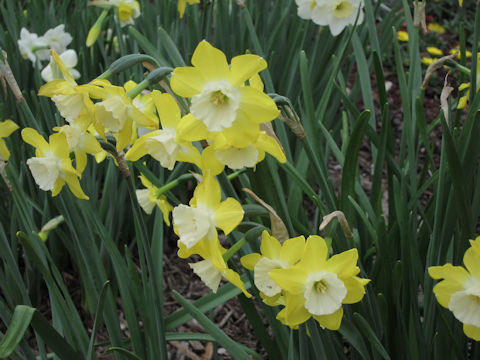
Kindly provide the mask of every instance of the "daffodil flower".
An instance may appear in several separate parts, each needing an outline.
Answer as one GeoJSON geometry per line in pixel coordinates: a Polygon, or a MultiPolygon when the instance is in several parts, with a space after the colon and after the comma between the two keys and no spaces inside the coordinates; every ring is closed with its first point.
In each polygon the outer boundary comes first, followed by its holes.
{"type": "Polygon", "coordinates": [[[8,160],[10,156],[10,152],[6,145],[5,140],[2,139],[10,136],[13,132],[19,128],[19,126],[11,120],[8,120],[0,122],[0,161],[2,160],[6,161],[8,160]]]}
{"type": "Polygon", "coordinates": [[[70,152],[74,152],[76,161],[76,168],[78,176],[80,177],[87,164],[87,158],[86,154],[94,155],[101,152],[102,148],[97,139],[87,130],[91,122],[85,118],[81,118],[76,121],[68,125],[65,125],[61,127],[54,127],[53,130],[64,134],[66,138],[70,152]]]}
{"type": "Polygon", "coordinates": [[[81,188],[77,175],[77,172],[72,166],[68,144],[65,135],[61,133],[57,133],[50,135],[48,143],[36,130],[30,128],[24,128],[21,133],[23,140],[36,148],[36,156],[27,160],[27,164],[37,184],[44,191],[52,190],[52,196],[58,195],[65,183],[66,183],[74,195],[81,199],[88,199],[81,188]]]}
{"type": "Polygon", "coordinates": [[[474,241],[470,241],[472,246],[464,253],[463,261],[465,268],[461,266],[454,266],[448,263],[442,266],[435,266],[427,268],[429,275],[434,279],[443,279],[433,289],[438,302],[442,306],[449,309],[454,314],[455,318],[463,323],[463,329],[465,334],[476,341],[480,341],[480,237],[477,237],[474,241]]]}
{"type": "Polygon", "coordinates": [[[345,27],[355,22],[358,12],[358,24],[362,23],[364,15],[363,14],[363,1],[359,0],[295,0],[298,7],[298,15],[302,18],[311,20],[318,25],[324,26],[328,26],[333,36],[336,36],[342,32],[345,27]]]}
{"type": "Polygon", "coordinates": [[[276,269],[288,269],[299,261],[302,257],[305,246],[305,238],[301,236],[286,240],[282,245],[275,237],[270,235],[266,230],[262,234],[262,239],[260,249],[261,253],[253,253],[242,257],[241,262],[244,267],[254,271],[254,280],[256,287],[260,290],[260,294],[266,303],[270,305],[273,303],[278,304],[278,299],[281,295],[282,290],[280,286],[275,283],[269,275],[270,271],[276,269]]]}
{"type": "MultiPolygon", "coordinates": [[[[80,78],[80,73],[74,68],[77,64],[78,60],[75,50],[69,49],[60,54],[59,57],[65,66],[65,67],[74,80],[80,78]]],[[[52,57],[50,62],[41,72],[41,77],[46,83],[55,79],[60,79],[64,78],[62,73],[56,64],[52,57]]]]}
{"type": "Polygon", "coordinates": [[[397,39],[400,41],[407,42],[409,41],[409,37],[408,32],[403,30],[399,30],[398,32],[397,30],[397,39]]]}
{"type": "Polygon", "coordinates": [[[128,161],[135,161],[147,154],[149,154],[158,161],[164,167],[172,170],[177,160],[182,161],[198,163],[200,158],[200,152],[188,142],[181,139],[177,134],[177,128],[181,122],[181,113],[173,97],[167,93],[163,94],[156,90],[152,94],[152,98],[158,113],[162,127],[161,129],[150,132],[140,137],[127,152],[126,157],[128,161]]]}
{"type": "Polygon", "coordinates": [[[427,47],[426,49],[429,54],[433,56],[443,56],[443,51],[441,49],[434,47],[427,47]]]}
{"type": "Polygon", "coordinates": [[[93,123],[94,106],[89,95],[89,87],[84,85],[78,85],[69,70],[68,66],[65,65],[60,57],[52,50],[51,55],[54,62],[63,76],[63,79],[61,78],[50,81],[39,89],[38,95],[52,98],[60,113],[64,117],[67,122],[72,123],[79,117],[87,117],[93,123]]]}
{"type": "Polygon", "coordinates": [[[287,269],[274,269],[267,274],[284,292],[286,307],[278,314],[277,319],[293,328],[306,321],[312,316],[319,322],[321,326],[331,330],[337,330],[340,326],[343,315],[342,304],[349,304],[358,302],[364,297],[365,285],[370,281],[356,276],[360,271],[357,265],[358,253],[355,248],[333,256],[327,260],[328,248],[324,239],[316,235],[308,237],[301,260],[295,265],[287,269]]]}
{"type": "Polygon", "coordinates": [[[114,8],[116,18],[120,20],[120,25],[123,27],[130,24],[134,24],[134,19],[140,16],[140,7],[138,1],[130,0],[96,0],[98,1],[93,1],[89,4],[105,8],[114,8]]]}
{"type": "Polygon", "coordinates": [[[139,177],[143,185],[146,189],[136,189],[136,195],[140,205],[146,214],[151,214],[155,206],[158,206],[162,213],[164,222],[170,227],[169,215],[173,208],[168,201],[165,195],[157,196],[158,188],[155,186],[142,174],[139,177]]]}
{"type": "Polygon", "coordinates": [[[181,67],[174,70],[171,80],[171,87],[180,96],[192,98],[190,110],[193,116],[201,122],[208,132],[215,133],[221,132],[231,145],[237,147],[245,147],[255,141],[259,134],[259,124],[271,121],[278,116],[279,112],[273,100],[263,92],[251,86],[245,86],[246,81],[259,72],[266,68],[267,64],[260,56],[248,54],[234,57],[229,65],[224,54],[204,40],[197,46],[192,57],[192,67],[181,67]]]}
{"type": "Polygon", "coordinates": [[[187,2],[190,5],[192,5],[200,3],[200,0],[178,0],[177,7],[179,13],[179,17],[182,18],[184,14],[187,2]]]}
{"type": "Polygon", "coordinates": [[[439,24],[437,23],[430,23],[427,26],[427,30],[435,32],[439,34],[444,34],[445,32],[445,28],[439,24]]]}
{"type": "Polygon", "coordinates": [[[53,28],[46,31],[42,38],[50,48],[54,50],[56,53],[61,54],[67,50],[67,46],[71,43],[72,37],[69,33],[64,31],[65,25],[61,24],[53,28]]]}
{"type": "MultiPolygon", "coordinates": [[[[461,83],[458,89],[459,92],[466,90],[467,90],[463,96],[461,96],[458,102],[457,109],[462,109],[466,107],[467,105],[470,94],[470,83],[461,83]]],[[[480,53],[477,53],[477,67],[476,78],[477,76],[476,83],[476,89],[477,93],[479,91],[480,83],[480,53]]]]}
{"type": "Polygon", "coordinates": [[[207,171],[203,176],[202,182],[195,188],[194,195],[190,201],[189,206],[181,204],[173,209],[173,221],[175,233],[179,236],[179,243],[184,244],[185,250],[181,256],[185,258],[193,254],[199,254],[205,258],[207,257],[204,251],[198,249],[202,247],[209,248],[208,243],[216,240],[218,243],[217,234],[217,228],[221,229],[227,235],[236,228],[241,221],[244,213],[240,203],[236,200],[232,198],[228,198],[222,201],[220,187],[216,179],[207,171]]]}

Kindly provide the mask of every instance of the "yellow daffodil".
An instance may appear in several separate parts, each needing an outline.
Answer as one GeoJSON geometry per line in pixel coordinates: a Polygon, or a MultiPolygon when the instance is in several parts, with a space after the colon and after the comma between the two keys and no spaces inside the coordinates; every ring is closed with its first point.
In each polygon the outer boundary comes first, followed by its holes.
{"type": "Polygon", "coordinates": [[[162,213],[164,222],[170,227],[169,215],[173,208],[168,201],[165,195],[157,196],[158,188],[155,186],[142,174],[139,177],[143,185],[147,189],[140,189],[136,190],[136,195],[140,205],[146,214],[151,214],[155,206],[158,206],[162,213]]]}
{"type": "Polygon", "coordinates": [[[430,276],[434,279],[443,279],[433,289],[438,302],[442,306],[449,309],[457,319],[463,323],[463,329],[465,334],[476,341],[480,341],[480,241],[480,237],[477,237],[475,241],[471,241],[471,246],[464,254],[463,261],[465,268],[461,266],[454,266],[449,263],[442,266],[437,266],[429,267],[428,271],[430,276]]]}
{"type": "MultiPolygon", "coordinates": [[[[149,119],[149,128],[143,128],[139,125],[139,136],[143,135],[150,130],[158,129],[158,119],[155,113],[155,107],[153,99],[153,92],[149,92],[145,94],[141,93],[136,96],[132,101],[133,105],[149,119]]],[[[127,93],[134,88],[138,84],[133,81],[129,80],[124,84],[124,88],[127,93]]]]}
{"type": "Polygon", "coordinates": [[[428,66],[435,62],[437,59],[438,58],[422,57],[421,62],[424,64],[428,66]]]}
{"type": "Polygon", "coordinates": [[[399,30],[398,32],[397,30],[397,39],[400,41],[408,42],[409,38],[408,32],[407,32],[403,30],[399,30]]]}
{"type": "Polygon", "coordinates": [[[265,230],[262,234],[262,239],[260,248],[261,254],[257,253],[249,254],[241,258],[242,265],[246,268],[254,271],[254,280],[256,287],[260,290],[260,294],[267,304],[278,304],[282,289],[272,279],[269,275],[270,271],[276,269],[288,269],[299,261],[302,257],[305,246],[305,238],[302,236],[286,240],[282,245],[276,238],[272,236],[265,230]]]}
{"type": "Polygon", "coordinates": [[[254,143],[260,132],[259,124],[271,121],[278,116],[279,112],[273,100],[263,92],[251,86],[245,86],[246,81],[266,67],[266,62],[260,56],[249,54],[234,57],[229,65],[224,54],[204,40],[196,48],[192,57],[192,67],[181,67],[174,70],[171,80],[171,87],[178,95],[191,98],[191,114],[202,123],[209,133],[221,133],[232,146],[242,148],[254,143]]]}
{"type": "Polygon", "coordinates": [[[459,0],[459,6],[462,7],[463,5],[463,0],[459,0]]]}
{"type": "Polygon", "coordinates": [[[187,2],[190,5],[192,5],[200,3],[200,0],[178,0],[177,6],[179,14],[179,17],[182,18],[184,14],[187,2]]]}
{"type": "Polygon", "coordinates": [[[30,128],[24,128],[21,133],[23,140],[36,148],[36,156],[27,160],[27,164],[37,184],[43,191],[52,190],[52,196],[58,195],[65,183],[66,183],[74,195],[81,199],[88,199],[81,188],[77,175],[77,171],[73,168],[69,154],[70,153],[66,137],[63,133],[57,133],[50,135],[48,143],[36,130],[30,128]]]}
{"type": "Polygon", "coordinates": [[[426,49],[429,54],[433,56],[443,56],[443,53],[441,49],[434,47],[427,47],[426,49]]]}
{"type": "Polygon", "coordinates": [[[241,290],[247,297],[251,297],[246,288],[238,273],[228,267],[221,255],[225,250],[219,244],[218,249],[219,250],[209,254],[209,257],[195,263],[189,263],[190,267],[212,291],[216,293],[222,277],[223,277],[241,290]]]}
{"type": "Polygon", "coordinates": [[[76,83],[68,68],[54,51],[51,51],[51,55],[55,64],[61,72],[64,78],[52,80],[40,88],[38,95],[52,98],[60,113],[64,117],[67,122],[71,123],[80,117],[86,117],[91,121],[93,121],[94,106],[89,96],[88,87],[76,83]]]}
{"type": "Polygon", "coordinates": [[[115,8],[115,17],[119,19],[121,27],[123,27],[129,24],[134,24],[134,19],[140,16],[140,7],[138,1],[130,0],[96,0],[98,1],[93,1],[89,4],[105,8],[115,8]]]}
{"type": "Polygon", "coordinates": [[[112,85],[109,81],[96,79],[92,81],[89,85],[85,85],[88,89],[91,96],[102,100],[94,104],[95,114],[95,128],[103,137],[106,130],[112,133],[115,137],[117,141],[116,147],[118,151],[123,150],[130,142],[132,138],[133,128],[134,124],[138,126],[149,127],[156,126],[155,121],[151,120],[137,108],[130,97],[128,97],[124,87],[116,86],[112,85]]]}
{"type": "Polygon", "coordinates": [[[349,304],[361,301],[365,291],[364,287],[370,281],[356,276],[360,271],[357,265],[358,253],[355,248],[333,256],[328,259],[328,248],[324,239],[316,235],[308,237],[300,262],[287,269],[274,269],[269,272],[269,276],[284,292],[286,307],[276,316],[279,320],[293,328],[306,321],[312,316],[319,322],[321,326],[331,330],[337,330],[340,326],[343,315],[342,304],[349,304]]]}
{"type": "Polygon", "coordinates": [[[207,259],[208,251],[203,251],[198,248],[209,247],[208,243],[216,240],[218,243],[217,234],[217,227],[227,234],[234,230],[241,221],[244,213],[241,204],[236,200],[230,197],[221,202],[221,192],[220,187],[216,179],[207,171],[203,177],[202,181],[196,188],[188,206],[182,204],[174,208],[172,214],[175,233],[179,236],[179,242],[185,246],[186,250],[181,257],[187,257],[195,253],[207,259]]]}
{"type": "MultiPolygon", "coordinates": [[[[461,83],[458,89],[459,92],[466,90],[467,90],[463,96],[459,99],[457,107],[458,109],[462,109],[466,107],[467,105],[470,94],[470,83],[461,83]]],[[[480,53],[477,53],[477,59],[476,86],[477,86],[476,90],[477,92],[479,91],[480,81],[480,53]]]]}
{"type": "Polygon", "coordinates": [[[94,136],[87,130],[91,122],[85,118],[80,118],[68,125],[65,125],[61,127],[54,127],[53,130],[64,134],[67,140],[69,151],[75,154],[77,174],[80,176],[84,169],[87,163],[87,158],[86,154],[94,155],[102,151],[102,147],[94,136]]]}
{"type": "Polygon", "coordinates": [[[436,23],[430,23],[427,25],[427,29],[430,31],[437,32],[439,34],[443,34],[445,33],[445,29],[440,24],[436,23]]]}
{"type": "Polygon", "coordinates": [[[181,139],[177,134],[177,128],[181,122],[181,113],[173,97],[167,93],[163,94],[156,90],[152,94],[152,98],[160,118],[162,129],[150,132],[140,137],[129,150],[126,155],[127,160],[131,161],[135,161],[147,154],[149,154],[158,161],[164,167],[172,170],[177,160],[181,161],[198,163],[200,158],[200,152],[188,142],[181,139]]]}
{"type": "Polygon", "coordinates": [[[2,139],[9,136],[16,130],[20,127],[19,126],[11,120],[8,120],[0,122],[0,160],[8,160],[10,156],[10,153],[6,145],[6,141],[2,139]]]}

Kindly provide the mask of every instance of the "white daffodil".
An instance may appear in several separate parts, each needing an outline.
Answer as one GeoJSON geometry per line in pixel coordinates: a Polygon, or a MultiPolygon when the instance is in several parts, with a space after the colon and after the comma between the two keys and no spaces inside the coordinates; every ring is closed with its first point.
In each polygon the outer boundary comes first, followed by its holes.
{"type": "Polygon", "coordinates": [[[22,28],[20,34],[20,38],[17,42],[19,47],[20,52],[23,58],[31,60],[34,65],[37,59],[41,61],[49,59],[49,52],[47,49],[48,45],[43,37],[38,37],[37,33],[30,33],[26,28],[22,28]]]}
{"type": "Polygon", "coordinates": [[[67,50],[67,46],[71,43],[72,37],[69,33],[64,30],[65,25],[61,24],[54,28],[48,30],[43,36],[43,38],[47,45],[48,45],[59,54],[61,54],[67,50]]]}
{"type": "MultiPolygon", "coordinates": [[[[80,77],[80,73],[74,68],[77,64],[78,60],[75,50],[69,49],[60,54],[59,56],[66,68],[70,74],[74,79],[78,79],[80,77]]],[[[41,72],[41,77],[46,83],[55,79],[63,79],[64,77],[62,73],[56,64],[52,57],[51,58],[50,62],[41,72]]]]}

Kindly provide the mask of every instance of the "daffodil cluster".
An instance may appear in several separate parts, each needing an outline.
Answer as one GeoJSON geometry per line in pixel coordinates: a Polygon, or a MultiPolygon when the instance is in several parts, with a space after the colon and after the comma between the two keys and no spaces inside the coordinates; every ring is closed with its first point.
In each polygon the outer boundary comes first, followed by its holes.
{"type": "Polygon", "coordinates": [[[336,36],[341,33],[346,26],[354,23],[358,14],[358,24],[362,23],[364,15],[363,14],[363,7],[364,5],[362,0],[295,0],[298,7],[298,16],[304,19],[311,20],[317,25],[328,26],[333,36],[336,36]]]}
{"type": "Polygon", "coordinates": [[[476,341],[480,341],[480,237],[470,241],[471,247],[467,249],[464,255],[463,260],[465,267],[459,266],[454,266],[449,263],[442,266],[433,266],[428,269],[429,275],[434,279],[442,279],[433,289],[433,290],[440,305],[450,310],[456,318],[463,323],[463,329],[465,334],[476,341]]]}
{"type": "Polygon", "coordinates": [[[75,79],[80,78],[80,73],[74,68],[77,64],[78,60],[75,50],[66,48],[72,42],[72,36],[64,30],[65,25],[61,24],[54,28],[47,30],[43,36],[39,36],[35,33],[30,33],[26,28],[22,28],[20,34],[20,38],[17,42],[21,55],[26,59],[32,60],[33,65],[49,59],[49,63],[45,66],[41,72],[42,79],[46,82],[50,81],[54,79],[62,78],[62,74],[51,57],[50,50],[56,51],[71,76],[75,79]]]}
{"type": "Polygon", "coordinates": [[[262,235],[261,254],[255,253],[242,257],[241,262],[246,268],[254,271],[254,282],[266,304],[273,306],[280,305],[286,306],[277,314],[277,319],[292,328],[296,328],[313,316],[322,327],[332,330],[338,330],[343,316],[343,304],[351,304],[361,301],[365,292],[365,286],[370,280],[357,277],[360,271],[357,265],[358,253],[355,248],[330,257],[327,244],[324,239],[316,235],[310,236],[307,240],[302,236],[286,240],[283,244],[265,231],[262,235]]]}

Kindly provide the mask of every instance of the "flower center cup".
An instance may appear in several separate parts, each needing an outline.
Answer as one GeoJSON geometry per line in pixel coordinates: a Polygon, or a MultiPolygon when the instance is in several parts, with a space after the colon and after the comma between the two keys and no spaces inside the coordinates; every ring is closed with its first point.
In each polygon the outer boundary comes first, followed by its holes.
{"type": "Polygon", "coordinates": [[[343,282],[338,278],[337,274],[328,272],[312,273],[307,278],[304,290],[305,307],[312,315],[328,315],[332,314],[340,308],[343,300],[347,294],[347,290],[343,282]]]}
{"type": "Polygon", "coordinates": [[[335,17],[340,18],[345,18],[349,16],[350,16],[353,11],[353,5],[348,1],[340,1],[335,4],[333,12],[335,17]]]}

